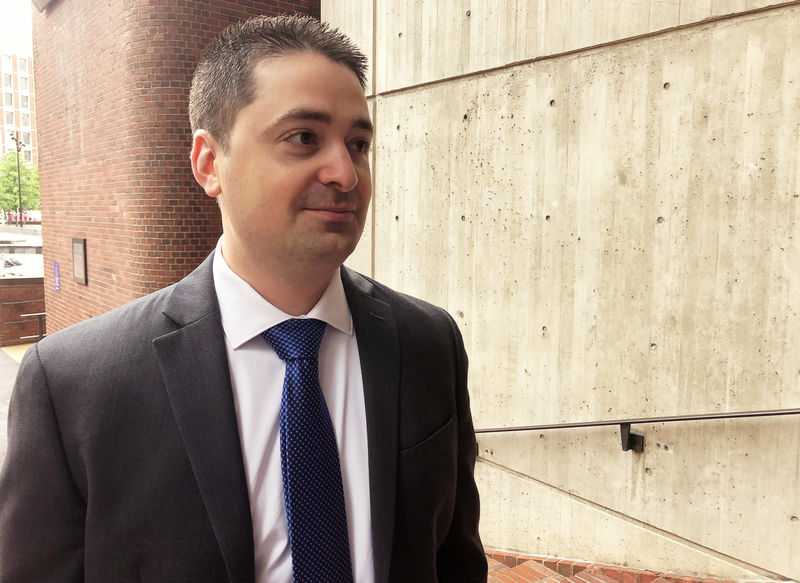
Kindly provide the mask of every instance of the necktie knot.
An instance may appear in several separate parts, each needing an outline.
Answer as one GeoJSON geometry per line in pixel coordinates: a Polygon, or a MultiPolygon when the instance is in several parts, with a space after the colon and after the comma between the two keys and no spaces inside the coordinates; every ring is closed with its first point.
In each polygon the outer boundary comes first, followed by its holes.
{"type": "Polygon", "coordinates": [[[312,318],[296,318],[287,320],[263,332],[262,336],[273,348],[281,360],[288,361],[293,359],[308,358],[317,359],[319,349],[326,325],[323,321],[312,318]]]}

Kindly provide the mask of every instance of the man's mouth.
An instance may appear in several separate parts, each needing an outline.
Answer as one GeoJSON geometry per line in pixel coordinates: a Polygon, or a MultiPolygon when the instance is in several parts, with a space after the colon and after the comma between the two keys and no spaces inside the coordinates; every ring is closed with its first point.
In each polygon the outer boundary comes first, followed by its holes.
{"type": "Polygon", "coordinates": [[[348,221],[354,216],[355,212],[354,208],[346,206],[316,206],[312,207],[307,207],[305,209],[326,220],[335,222],[348,221]]]}

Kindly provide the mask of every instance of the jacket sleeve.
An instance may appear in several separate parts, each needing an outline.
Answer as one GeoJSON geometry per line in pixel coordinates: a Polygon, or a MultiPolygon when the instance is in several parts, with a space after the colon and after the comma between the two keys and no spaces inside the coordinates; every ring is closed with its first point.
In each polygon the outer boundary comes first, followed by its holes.
{"type": "Polygon", "coordinates": [[[9,407],[8,448],[0,477],[0,583],[83,582],[85,503],[76,485],[68,465],[59,430],[59,424],[37,346],[28,351],[20,366],[9,407]]]}
{"type": "Polygon", "coordinates": [[[455,341],[456,361],[458,368],[457,388],[458,442],[457,471],[457,491],[453,519],[446,540],[437,552],[437,574],[439,583],[485,583],[487,579],[487,561],[478,531],[480,511],[479,496],[474,477],[474,467],[477,455],[477,446],[471,414],[467,384],[467,375],[468,361],[461,334],[452,317],[448,314],[455,341]]]}

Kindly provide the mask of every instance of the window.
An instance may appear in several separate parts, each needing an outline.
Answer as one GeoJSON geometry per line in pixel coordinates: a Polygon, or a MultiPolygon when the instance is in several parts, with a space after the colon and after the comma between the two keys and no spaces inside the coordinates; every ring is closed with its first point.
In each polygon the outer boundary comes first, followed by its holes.
{"type": "Polygon", "coordinates": [[[26,113],[22,113],[21,116],[21,125],[24,127],[30,127],[30,114],[26,113]]]}
{"type": "Polygon", "coordinates": [[[23,159],[27,162],[31,162],[32,160],[32,154],[31,150],[24,150],[23,153],[23,159]]]}
{"type": "Polygon", "coordinates": [[[13,88],[13,82],[12,75],[10,74],[3,74],[3,86],[10,89],[13,88]]]}
{"type": "Polygon", "coordinates": [[[22,141],[24,145],[30,146],[32,145],[31,140],[31,133],[29,132],[22,132],[22,141]]]}
{"type": "Polygon", "coordinates": [[[2,55],[2,68],[5,70],[9,70],[9,72],[12,68],[12,60],[10,55],[2,55]]]}
{"type": "Polygon", "coordinates": [[[8,125],[13,126],[14,124],[14,112],[12,111],[9,111],[5,112],[5,124],[8,125]]]}
{"type": "Polygon", "coordinates": [[[29,96],[25,95],[20,95],[20,108],[27,109],[29,108],[29,96]]]}
{"type": "Polygon", "coordinates": [[[20,77],[19,80],[19,90],[22,91],[29,91],[29,79],[26,77],[20,77]]]}
{"type": "Polygon", "coordinates": [[[22,73],[27,73],[28,71],[28,64],[27,59],[23,58],[18,58],[18,71],[22,73]]]}
{"type": "Polygon", "coordinates": [[[14,104],[13,93],[4,93],[4,105],[8,107],[13,107],[14,104]]]}

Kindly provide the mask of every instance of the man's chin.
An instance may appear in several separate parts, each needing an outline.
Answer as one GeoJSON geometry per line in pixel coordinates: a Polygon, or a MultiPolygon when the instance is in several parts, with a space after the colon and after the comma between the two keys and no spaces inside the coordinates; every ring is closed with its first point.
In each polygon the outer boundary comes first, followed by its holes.
{"type": "Polygon", "coordinates": [[[340,233],[327,233],[314,243],[317,243],[306,248],[306,254],[307,258],[330,266],[337,267],[343,263],[354,251],[360,238],[360,231],[358,238],[351,233],[347,235],[340,233]]]}

